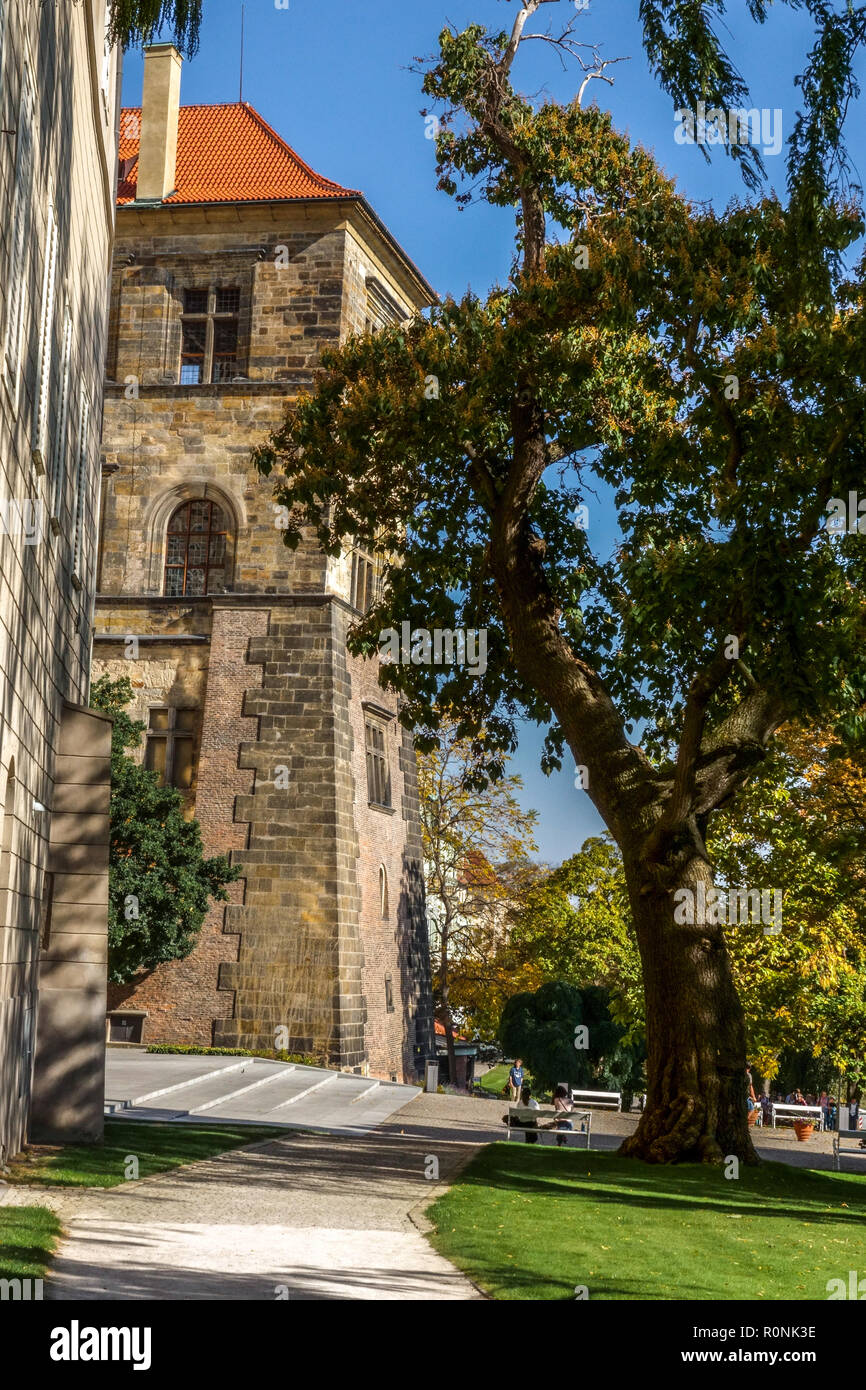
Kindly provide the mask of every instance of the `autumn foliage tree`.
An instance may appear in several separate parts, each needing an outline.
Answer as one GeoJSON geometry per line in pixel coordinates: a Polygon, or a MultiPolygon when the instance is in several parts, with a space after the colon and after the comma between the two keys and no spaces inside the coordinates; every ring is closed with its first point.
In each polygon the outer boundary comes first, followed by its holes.
{"type": "MultiPolygon", "coordinates": [[[[589,98],[607,72],[596,52],[577,48],[571,22],[546,42],[581,65],[574,101],[528,100],[514,86],[515,66],[543,0],[525,0],[507,32],[444,29],[422,85],[439,113],[439,186],[460,199],[476,194],[515,215],[515,263],[508,283],[435,306],[427,317],[343,344],[324,358],[324,372],[255,457],[289,514],[288,545],[309,525],[331,555],[359,536],[377,548],[387,568],[379,599],[353,632],[354,651],[373,654],[384,628],[486,628],[488,666],[482,679],[464,667],[387,664],[381,679],[403,696],[402,718],[429,748],[444,708],[498,769],[521,712],[549,729],[545,765],[557,766],[567,748],[588,777],[588,793],[620,850],[642,964],[648,1051],[648,1107],[622,1151],[649,1161],[756,1159],[745,1120],[745,1019],[721,922],[676,920],[682,893],[702,902],[712,889],[711,821],[762,764],[781,724],[804,715],[854,739],[864,729],[863,539],[827,534],[827,501],[862,486],[866,400],[863,262],[850,272],[844,258],[864,229],[858,205],[835,195],[842,118],[856,92],[852,65],[866,29],[865,7],[809,1],[817,37],[800,79],[801,108],[789,137],[788,198],[766,193],[721,212],[689,203],[646,150],[628,140],[589,98]],[[611,498],[621,539],[612,556],[603,554],[574,514],[595,492],[611,498]]],[[[642,1],[647,54],[676,106],[741,107],[744,86],[711,29],[721,3],[642,1]]],[[[730,146],[757,191],[761,157],[746,143],[730,146]]]]}
{"type": "Polygon", "coordinates": [[[523,810],[517,795],[522,786],[520,777],[506,774],[490,782],[482,775],[483,767],[470,739],[460,739],[454,726],[444,725],[438,745],[419,759],[419,781],[426,895],[432,931],[431,950],[437,1008],[444,1028],[452,1082],[457,1074],[454,1046],[455,1028],[452,1001],[452,978],[476,971],[480,962],[494,954],[504,934],[504,920],[510,897],[536,846],[533,833],[537,812],[523,810]]]}
{"type": "Polygon", "coordinates": [[[775,1078],[783,1052],[807,1054],[855,1085],[866,1081],[866,759],[861,751],[846,752],[832,732],[785,726],[761,774],[743,789],[734,805],[716,818],[710,848],[719,879],[734,888],[743,883],[783,885],[781,931],[767,930],[765,925],[739,922],[728,930],[734,973],[744,1003],[750,1056],[764,1077],[775,1078]]]}
{"type": "MultiPolygon", "coordinates": [[[[839,740],[829,733],[785,725],[758,776],[715,818],[709,845],[717,889],[732,903],[725,932],[733,973],[743,1005],[748,1057],[762,1077],[773,1081],[785,1056],[811,1059],[809,1065],[858,1086],[866,1079],[866,763],[862,752],[845,755],[839,740]],[[767,886],[770,891],[783,883],[781,923],[741,920],[735,894],[747,885],[767,886]]],[[[533,866],[534,876],[508,911],[506,938],[479,968],[478,995],[486,993],[501,1013],[509,997],[554,982],[607,987],[613,1017],[638,1038],[644,1029],[643,987],[621,856],[614,845],[595,838],[555,871],[533,866]]],[[[475,1002],[475,989],[458,995],[464,1007],[475,1002]]]]}
{"type": "Polygon", "coordinates": [[[604,987],[614,1019],[636,1035],[643,1031],[643,994],[640,964],[619,852],[610,841],[596,836],[586,841],[580,851],[557,867],[528,861],[500,870],[505,910],[500,930],[486,948],[459,959],[451,975],[451,1001],[470,1026],[485,1036],[496,1036],[506,1003],[517,993],[533,993],[543,984],[559,981],[579,987],[604,987]]]}

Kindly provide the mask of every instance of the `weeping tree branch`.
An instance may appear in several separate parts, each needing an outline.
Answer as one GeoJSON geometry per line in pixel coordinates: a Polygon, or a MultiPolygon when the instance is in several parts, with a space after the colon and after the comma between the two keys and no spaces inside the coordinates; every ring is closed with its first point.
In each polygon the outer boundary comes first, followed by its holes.
{"type": "Polygon", "coordinates": [[[197,50],[204,0],[109,0],[108,31],[111,41],[125,48],[152,42],[164,27],[169,29],[178,48],[188,57],[192,57],[197,50]]]}

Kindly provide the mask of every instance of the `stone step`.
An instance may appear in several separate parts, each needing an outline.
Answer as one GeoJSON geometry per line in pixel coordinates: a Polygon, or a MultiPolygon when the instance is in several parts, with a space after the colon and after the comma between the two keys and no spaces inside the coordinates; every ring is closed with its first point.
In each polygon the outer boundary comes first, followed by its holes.
{"type": "Polygon", "coordinates": [[[113,1053],[108,1051],[106,1110],[125,1118],[186,1122],[259,1123],[284,1129],[309,1129],[349,1135],[366,1132],[390,1117],[419,1092],[419,1088],[326,1069],[247,1058],[184,1057],[171,1054],[113,1053]]]}
{"type": "Polygon", "coordinates": [[[211,1056],[127,1052],[117,1053],[108,1048],[106,1063],[106,1104],[119,1109],[165,1096],[184,1088],[191,1083],[200,1083],[212,1077],[222,1077],[225,1073],[241,1070],[251,1059],[235,1057],[218,1058],[211,1056]]]}
{"type": "Polygon", "coordinates": [[[239,1070],[234,1069],[198,1082],[191,1082],[187,1087],[171,1092],[171,1103],[179,1109],[183,1108],[191,1114],[199,1114],[243,1097],[249,1092],[266,1086],[285,1085],[288,1077],[294,1070],[293,1064],[282,1064],[261,1059],[248,1059],[247,1065],[239,1070]]]}
{"type": "Polygon", "coordinates": [[[333,1072],[318,1072],[314,1079],[306,1078],[304,1084],[291,1088],[285,1083],[275,1088],[268,1088],[267,1093],[258,1092],[252,1095],[240,1097],[210,1108],[208,1114],[211,1118],[231,1119],[239,1122],[276,1124],[288,1128],[303,1128],[307,1102],[318,1092],[331,1089],[341,1074],[333,1072]]]}

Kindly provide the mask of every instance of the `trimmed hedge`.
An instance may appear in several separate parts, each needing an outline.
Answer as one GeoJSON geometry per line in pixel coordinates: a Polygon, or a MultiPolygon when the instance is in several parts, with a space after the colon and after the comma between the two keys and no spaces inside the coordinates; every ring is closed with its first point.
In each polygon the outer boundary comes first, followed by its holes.
{"type": "Polygon", "coordinates": [[[191,1045],[150,1044],[145,1051],[150,1054],[170,1054],[216,1056],[230,1056],[253,1057],[317,1067],[326,1067],[327,1063],[325,1059],[309,1054],[291,1053],[283,1051],[216,1048],[208,1048],[191,1045]]]}

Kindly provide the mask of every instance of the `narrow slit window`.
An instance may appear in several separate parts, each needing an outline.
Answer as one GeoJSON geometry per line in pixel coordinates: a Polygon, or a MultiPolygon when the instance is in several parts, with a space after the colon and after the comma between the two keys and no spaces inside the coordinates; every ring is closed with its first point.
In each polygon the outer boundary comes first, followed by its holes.
{"type": "Polygon", "coordinates": [[[83,561],[84,515],[88,474],[88,468],[90,445],[90,406],[86,395],[82,394],[80,406],[75,511],[73,550],[73,578],[80,583],[82,578],[83,561]]]}
{"type": "Polygon", "coordinates": [[[8,265],[8,291],[4,348],[5,364],[13,395],[17,404],[20,375],[24,298],[24,289],[32,219],[33,137],[35,118],[35,94],[29,67],[25,63],[17,117],[16,151],[11,226],[11,247],[8,265]]]}
{"type": "Polygon", "coordinates": [[[69,420],[69,408],[72,338],[72,322],[71,315],[67,309],[64,316],[64,325],[61,360],[61,370],[60,393],[56,420],[52,464],[52,515],[59,520],[63,505],[67,471],[69,420]]]}
{"type": "Polygon", "coordinates": [[[366,761],[369,800],[372,804],[391,808],[391,786],[385,738],[385,730],[383,725],[377,721],[368,719],[365,724],[366,761]]]}
{"type": "Polygon", "coordinates": [[[379,872],[379,881],[380,915],[383,920],[387,920],[389,916],[388,882],[387,873],[384,865],[380,865],[379,872]]]}
{"type": "Polygon", "coordinates": [[[377,573],[376,560],[371,552],[362,548],[356,548],[352,553],[352,564],[350,601],[353,607],[363,614],[367,613],[375,600],[377,591],[377,573]]]}
{"type": "Polygon", "coordinates": [[[50,392],[54,334],[53,330],[56,275],[57,237],[57,225],[53,206],[49,206],[43,277],[39,341],[32,435],[32,454],[37,467],[45,471],[45,462],[49,393],[50,392]]]}

